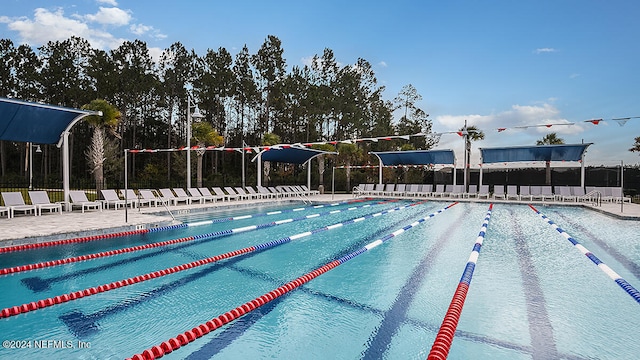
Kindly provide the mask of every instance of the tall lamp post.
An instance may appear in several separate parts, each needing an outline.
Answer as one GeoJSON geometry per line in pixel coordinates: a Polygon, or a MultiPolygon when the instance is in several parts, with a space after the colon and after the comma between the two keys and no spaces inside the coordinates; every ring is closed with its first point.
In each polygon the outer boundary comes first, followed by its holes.
{"type": "Polygon", "coordinates": [[[33,153],[32,148],[36,146],[36,151],[37,153],[41,153],[42,151],[40,147],[40,145],[35,145],[31,143],[29,143],[29,190],[33,190],[33,165],[32,167],[33,159],[33,153]]]}
{"type": "Polygon", "coordinates": [[[187,92],[187,137],[186,141],[187,145],[187,151],[186,178],[187,188],[191,188],[191,126],[191,122],[192,118],[197,120],[205,117],[201,114],[197,104],[193,103],[189,92],[187,92]],[[191,112],[191,107],[195,108],[193,114],[191,112]]]}

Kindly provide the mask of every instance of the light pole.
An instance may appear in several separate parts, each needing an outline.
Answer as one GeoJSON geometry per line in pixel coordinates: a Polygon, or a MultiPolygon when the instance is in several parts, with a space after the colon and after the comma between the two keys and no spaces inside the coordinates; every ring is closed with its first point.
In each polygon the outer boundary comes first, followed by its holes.
{"type": "Polygon", "coordinates": [[[28,143],[29,149],[29,190],[33,190],[33,165],[32,167],[33,159],[33,154],[32,148],[36,146],[36,151],[37,153],[41,153],[42,151],[40,147],[40,145],[33,145],[32,143],[28,143]]]}
{"type": "Polygon", "coordinates": [[[198,107],[195,103],[192,105],[191,95],[188,91],[187,94],[187,137],[186,141],[187,145],[187,153],[186,166],[187,174],[186,172],[187,182],[187,188],[191,188],[191,134],[191,119],[200,119],[204,117],[200,112],[198,107]],[[191,112],[191,107],[195,107],[193,115],[191,112]]]}

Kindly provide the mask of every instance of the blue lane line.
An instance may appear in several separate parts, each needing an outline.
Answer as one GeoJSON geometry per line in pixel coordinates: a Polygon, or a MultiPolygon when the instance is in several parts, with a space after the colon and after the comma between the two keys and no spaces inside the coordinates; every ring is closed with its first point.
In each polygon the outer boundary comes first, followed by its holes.
{"type": "Polygon", "coordinates": [[[561,218],[566,222],[570,223],[580,231],[587,235],[593,243],[594,243],[614,258],[639,280],[640,278],[640,265],[634,262],[626,256],[610,245],[605,241],[599,238],[594,234],[586,228],[580,224],[573,221],[568,217],[558,212],[554,213],[561,218]]]}
{"type": "MultiPolygon", "coordinates": [[[[78,338],[83,339],[98,331],[97,322],[104,318],[126,310],[132,307],[165,294],[209,274],[214,271],[229,266],[233,266],[236,262],[259,253],[276,245],[291,241],[290,237],[269,242],[270,246],[255,246],[255,250],[240,257],[236,257],[227,259],[223,262],[217,262],[199,271],[172,282],[166,284],[147,292],[141,294],[135,299],[121,302],[94,313],[86,315],[78,311],[63,315],[60,318],[78,338]]],[[[407,205],[390,209],[377,213],[378,214],[384,214],[410,207],[414,204],[407,204],[407,205]]],[[[361,219],[372,218],[374,214],[369,214],[359,218],[361,219]]]]}
{"type": "MultiPolygon", "coordinates": [[[[202,244],[208,241],[241,233],[276,226],[334,214],[347,211],[351,211],[372,206],[371,204],[364,204],[359,206],[350,207],[346,209],[326,211],[296,218],[283,220],[247,227],[231,229],[197,235],[193,238],[200,240],[187,242],[160,248],[143,254],[120,260],[114,261],[100,266],[68,273],[57,277],[43,278],[38,276],[25,278],[21,280],[22,284],[33,292],[42,292],[50,289],[51,285],[56,282],[65,281],[96,272],[110,269],[139,260],[148,258],[160,255],[167,251],[187,248],[188,247],[202,244]]],[[[277,243],[281,243],[283,239],[271,243],[258,245],[261,249],[265,247],[277,245],[277,243]]]]}
{"type": "Polygon", "coordinates": [[[361,358],[374,360],[383,358],[398,330],[406,320],[406,316],[410,306],[431,268],[442,251],[446,247],[453,237],[452,235],[460,228],[460,220],[466,217],[470,212],[470,208],[466,208],[465,212],[452,222],[452,223],[435,241],[435,243],[423,259],[419,263],[401,289],[390,309],[386,311],[382,314],[383,319],[379,326],[373,333],[367,342],[368,346],[363,352],[361,358]]]}
{"type": "Polygon", "coordinates": [[[348,204],[356,202],[363,202],[361,201],[346,201],[344,202],[317,205],[308,207],[279,210],[263,213],[234,216],[235,217],[222,218],[179,224],[153,228],[149,229],[149,232],[157,232],[176,229],[199,226],[217,224],[227,222],[269,216],[312,209],[327,207],[331,207],[348,204]]]}
{"type": "Polygon", "coordinates": [[[640,292],[612,269],[605,264],[598,258],[561,228],[545,215],[529,204],[529,207],[539,215],[541,219],[549,224],[565,238],[572,243],[574,247],[587,257],[602,271],[617,284],[640,305],[640,292]]]}

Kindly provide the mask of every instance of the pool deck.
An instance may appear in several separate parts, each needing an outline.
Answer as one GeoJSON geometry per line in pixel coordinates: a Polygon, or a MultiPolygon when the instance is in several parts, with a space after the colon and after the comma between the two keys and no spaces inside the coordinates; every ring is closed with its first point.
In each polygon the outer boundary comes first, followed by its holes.
{"type": "MultiPolygon", "coordinates": [[[[139,209],[128,209],[126,222],[124,209],[106,209],[101,212],[93,210],[82,213],[78,211],[49,214],[45,212],[42,216],[18,215],[10,220],[5,217],[0,219],[0,247],[16,245],[28,243],[50,241],[134,230],[168,225],[175,223],[164,207],[146,207],[139,209]]],[[[546,201],[520,202],[512,200],[437,198],[429,200],[448,201],[467,201],[500,204],[532,204],[544,213],[543,205],[582,206],[618,218],[632,220],[640,220],[640,204],[625,203],[623,207],[618,203],[603,203],[599,206],[580,203],[546,201]]],[[[285,198],[280,200],[267,199],[257,200],[246,200],[173,206],[168,207],[173,214],[180,214],[200,212],[211,208],[230,207],[250,207],[256,203],[271,204],[293,202],[301,202],[291,198],[285,198]]],[[[354,196],[350,194],[326,194],[309,197],[315,203],[328,203],[355,200],[354,196]]]]}

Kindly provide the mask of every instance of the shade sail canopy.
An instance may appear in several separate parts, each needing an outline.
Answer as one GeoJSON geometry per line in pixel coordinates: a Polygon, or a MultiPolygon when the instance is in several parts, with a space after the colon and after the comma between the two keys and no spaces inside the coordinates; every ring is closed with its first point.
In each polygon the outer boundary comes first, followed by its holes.
{"type": "Polygon", "coordinates": [[[539,145],[535,146],[505,147],[497,148],[480,148],[482,160],[483,163],[515,162],[534,161],[580,161],[586,148],[593,143],[586,143],[584,144],[539,145]]]}
{"type": "MultiPolygon", "coordinates": [[[[298,164],[303,164],[317,156],[324,154],[336,154],[338,153],[324,151],[291,145],[275,145],[275,146],[265,149],[258,155],[261,156],[262,161],[289,163],[298,164]]],[[[252,160],[253,162],[257,157],[252,160]]]]}
{"type": "Polygon", "coordinates": [[[378,157],[384,166],[401,165],[422,165],[445,164],[455,164],[455,158],[453,150],[418,150],[414,151],[403,151],[381,152],[371,152],[378,157]]]}
{"type": "Polygon", "coordinates": [[[96,112],[55,106],[4,98],[0,98],[0,140],[4,140],[20,142],[28,142],[40,144],[53,144],[60,143],[62,134],[76,122],[87,115],[99,114],[96,112]]]}

